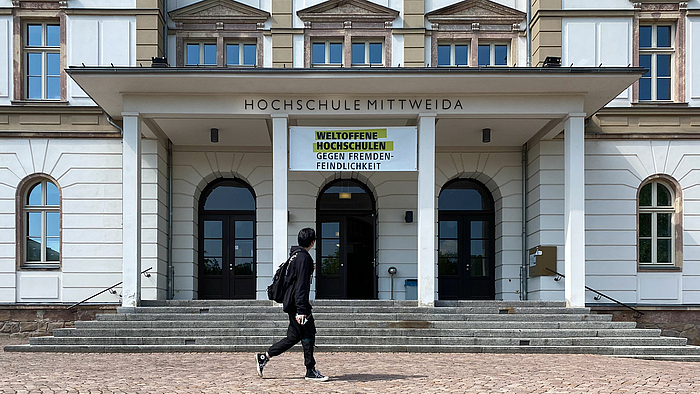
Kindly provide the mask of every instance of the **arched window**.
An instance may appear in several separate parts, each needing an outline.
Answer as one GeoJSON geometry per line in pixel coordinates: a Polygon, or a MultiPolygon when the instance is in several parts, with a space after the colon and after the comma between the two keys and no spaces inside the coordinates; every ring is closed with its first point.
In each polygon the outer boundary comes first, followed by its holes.
{"type": "Polygon", "coordinates": [[[639,191],[638,200],[638,260],[640,267],[646,266],[650,268],[663,267],[676,267],[676,255],[682,253],[682,249],[678,251],[676,246],[680,236],[680,197],[670,184],[657,177],[643,184],[639,191]]]}
{"type": "Polygon", "coordinates": [[[28,183],[28,186],[22,196],[22,211],[21,215],[22,243],[21,265],[29,267],[39,265],[58,265],[61,257],[61,241],[60,230],[61,226],[60,207],[60,197],[59,190],[55,183],[45,178],[38,178],[28,183]]]}

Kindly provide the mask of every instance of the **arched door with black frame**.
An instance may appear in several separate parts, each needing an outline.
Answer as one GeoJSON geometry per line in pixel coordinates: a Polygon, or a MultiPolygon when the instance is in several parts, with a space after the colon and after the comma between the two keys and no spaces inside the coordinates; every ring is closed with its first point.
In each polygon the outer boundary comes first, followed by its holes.
{"type": "Polygon", "coordinates": [[[255,199],[253,190],[245,183],[236,179],[220,179],[207,186],[200,199],[199,220],[199,299],[254,299],[256,290],[255,199]]]}
{"type": "Polygon", "coordinates": [[[375,258],[375,209],[374,198],[366,186],[356,180],[339,180],[331,183],[322,190],[317,201],[317,272],[316,297],[320,299],[375,299],[377,295],[377,280],[375,258]]]}
{"type": "Polygon", "coordinates": [[[438,200],[438,299],[495,299],[495,255],[494,251],[495,233],[495,218],[493,197],[484,185],[474,180],[458,179],[447,184],[443,187],[438,200]]]}

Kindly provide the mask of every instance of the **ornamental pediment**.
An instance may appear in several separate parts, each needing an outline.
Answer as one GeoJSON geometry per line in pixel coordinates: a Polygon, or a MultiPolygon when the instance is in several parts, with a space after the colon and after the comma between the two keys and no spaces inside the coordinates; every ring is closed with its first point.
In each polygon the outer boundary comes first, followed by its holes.
{"type": "Polygon", "coordinates": [[[484,24],[509,24],[518,23],[524,20],[526,16],[524,12],[487,0],[465,0],[433,11],[426,14],[427,19],[432,22],[445,23],[472,23],[476,22],[484,24]]]}
{"type": "Polygon", "coordinates": [[[265,22],[271,15],[267,12],[233,0],[202,0],[202,1],[174,10],[169,13],[170,18],[177,23],[196,23],[217,21],[231,23],[242,23],[265,22]]]}
{"type": "Polygon", "coordinates": [[[329,0],[296,12],[300,19],[304,21],[329,21],[383,21],[385,22],[392,21],[398,17],[399,12],[390,8],[377,4],[367,0],[329,0]]]}

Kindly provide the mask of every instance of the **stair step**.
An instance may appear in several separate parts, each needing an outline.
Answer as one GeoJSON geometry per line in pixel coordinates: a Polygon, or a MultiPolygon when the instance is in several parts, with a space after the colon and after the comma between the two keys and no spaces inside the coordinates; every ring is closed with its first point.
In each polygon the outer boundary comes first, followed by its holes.
{"type": "MultiPolygon", "coordinates": [[[[178,306],[195,307],[218,306],[270,306],[281,305],[272,301],[266,300],[141,300],[141,306],[146,307],[173,307],[178,306]]],[[[481,306],[490,307],[552,307],[565,308],[567,304],[563,301],[540,301],[536,300],[518,301],[486,300],[435,300],[435,307],[454,307],[458,306],[475,307],[481,306]]],[[[312,300],[311,303],[314,307],[321,306],[375,306],[388,307],[395,306],[418,307],[417,301],[403,300],[312,300]]]]}
{"type": "MultiPolygon", "coordinates": [[[[352,306],[323,306],[314,308],[313,313],[317,315],[370,315],[375,314],[398,315],[422,315],[451,316],[463,314],[555,314],[559,315],[574,314],[590,314],[590,308],[512,307],[447,307],[433,308],[403,307],[352,306]]],[[[175,307],[155,307],[117,308],[117,313],[160,314],[166,313],[181,314],[269,314],[284,313],[281,307],[273,306],[245,306],[175,307]]]]}

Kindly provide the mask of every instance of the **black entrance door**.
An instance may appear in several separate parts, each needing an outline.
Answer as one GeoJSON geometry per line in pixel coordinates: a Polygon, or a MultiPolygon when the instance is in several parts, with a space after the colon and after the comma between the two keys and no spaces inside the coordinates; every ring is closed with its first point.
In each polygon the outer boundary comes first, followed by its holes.
{"type": "Polygon", "coordinates": [[[216,299],[255,298],[256,249],[255,244],[255,200],[251,190],[239,180],[220,180],[205,189],[200,206],[199,225],[199,299],[216,299]]]}
{"type": "Polygon", "coordinates": [[[479,183],[469,180],[457,180],[444,187],[439,197],[438,256],[438,294],[440,299],[495,299],[494,253],[495,228],[494,223],[493,200],[487,189],[479,183]]]}
{"type": "Polygon", "coordinates": [[[374,239],[375,229],[375,215],[373,211],[373,200],[365,187],[356,181],[342,180],[333,183],[323,190],[319,198],[317,214],[318,227],[317,244],[317,298],[338,299],[375,299],[377,294],[377,282],[374,239]]]}

